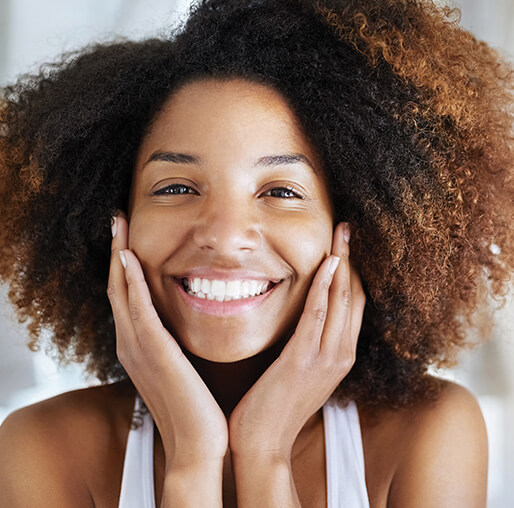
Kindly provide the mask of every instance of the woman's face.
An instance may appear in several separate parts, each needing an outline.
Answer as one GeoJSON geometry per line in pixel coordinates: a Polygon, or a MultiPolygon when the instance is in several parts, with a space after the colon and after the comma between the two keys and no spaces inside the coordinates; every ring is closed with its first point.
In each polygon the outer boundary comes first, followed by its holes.
{"type": "Polygon", "coordinates": [[[334,218],[330,199],[315,152],[296,124],[294,115],[280,94],[267,87],[239,79],[224,82],[210,79],[188,83],[169,98],[139,150],[131,192],[129,212],[129,246],[141,262],[154,304],[164,324],[178,342],[196,356],[215,362],[234,362],[260,353],[279,340],[292,334],[299,318],[313,277],[323,259],[330,253],[334,218]],[[264,291],[264,295],[245,298],[246,293],[264,291]]]}

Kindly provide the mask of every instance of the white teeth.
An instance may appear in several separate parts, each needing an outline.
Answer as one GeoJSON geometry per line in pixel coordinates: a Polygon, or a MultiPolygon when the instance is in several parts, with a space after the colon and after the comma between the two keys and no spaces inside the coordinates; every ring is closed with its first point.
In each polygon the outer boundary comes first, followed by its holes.
{"type": "Polygon", "coordinates": [[[263,292],[267,289],[268,285],[268,282],[263,282],[259,284],[257,289],[259,294],[263,292]]]}
{"type": "Polygon", "coordinates": [[[225,293],[226,284],[224,281],[215,280],[211,282],[211,293],[215,296],[223,297],[222,298],[222,300],[218,300],[221,301],[224,299],[225,293]]]}
{"type": "Polygon", "coordinates": [[[254,296],[256,293],[257,295],[257,288],[259,284],[259,282],[254,280],[252,281],[250,281],[249,291],[251,296],[254,296]]]}
{"type": "Polygon", "coordinates": [[[232,297],[237,297],[240,295],[241,281],[235,280],[227,282],[226,287],[226,295],[232,297]]]}
{"type": "Polygon", "coordinates": [[[222,302],[228,302],[234,300],[251,297],[262,294],[269,288],[270,281],[244,280],[235,280],[227,281],[203,279],[199,278],[189,278],[183,279],[185,290],[191,295],[200,298],[222,302]]]}
{"type": "Polygon", "coordinates": [[[209,280],[205,279],[201,279],[201,291],[206,295],[210,293],[210,286],[211,284],[209,280]]]}

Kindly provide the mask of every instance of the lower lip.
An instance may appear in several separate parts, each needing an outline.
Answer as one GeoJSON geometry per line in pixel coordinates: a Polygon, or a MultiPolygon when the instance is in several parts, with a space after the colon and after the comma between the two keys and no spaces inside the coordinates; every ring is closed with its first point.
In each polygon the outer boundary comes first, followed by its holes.
{"type": "Polygon", "coordinates": [[[219,302],[215,300],[211,300],[203,299],[191,296],[185,291],[181,282],[175,279],[173,280],[178,287],[179,292],[186,304],[195,310],[203,313],[218,316],[229,316],[239,314],[254,309],[260,305],[273,293],[275,289],[280,283],[275,284],[271,289],[262,295],[226,302],[219,302]]]}

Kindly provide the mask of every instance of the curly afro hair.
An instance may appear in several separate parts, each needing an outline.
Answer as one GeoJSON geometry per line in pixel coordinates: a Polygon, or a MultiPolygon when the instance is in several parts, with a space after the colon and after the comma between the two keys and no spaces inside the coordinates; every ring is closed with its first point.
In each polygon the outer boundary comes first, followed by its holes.
{"type": "Polygon", "coordinates": [[[339,398],[370,406],[383,405],[399,407],[436,392],[427,373],[428,366],[452,365],[457,350],[469,342],[468,332],[478,303],[488,294],[504,302],[513,268],[513,203],[512,68],[495,51],[458,26],[459,11],[425,0],[204,0],[193,4],[186,21],[171,29],[167,38],[95,44],[62,57],[59,63],[43,66],[37,75],[25,75],[4,90],[0,99],[0,276],[10,287],[9,297],[21,322],[28,320],[31,350],[39,349],[43,330],[50,330],[58,360],[79,362],[103,383],[130,379],[117,359],[115,329],[106,290],[109,266],[111,216],[119,209],[126,210],[136,153],[151,123],[170,94],[188,82],[204,78],[242,78],[272,87],[288,100],[306,136],[318,150],[336,212],[336,221],[349,221],[352,228],[351,250],[354,263],[361,275],[367,298],[355,366],[337,389],[339,398]]]}

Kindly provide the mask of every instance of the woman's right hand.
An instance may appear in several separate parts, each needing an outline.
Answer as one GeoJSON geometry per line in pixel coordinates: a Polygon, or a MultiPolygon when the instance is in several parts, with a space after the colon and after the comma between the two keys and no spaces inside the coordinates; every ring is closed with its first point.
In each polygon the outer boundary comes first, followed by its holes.
{"type": "Polygon", "coordinates": [[[200,376],[186,357],[175,340],[163,325],[152,302],[142,268],[135,254],[128,249],[128,223],[125,215],[121,212],[114,220],[109,280],[107,293],[112,307],[116,331],[117,356],[147,406],[160,432],[166,455],[166,470],[186,468],[205,467],[208,462],[222,463],[228,448],[228,423],[221,409],[200,376]],[[126,269],[122,264],[119,251],[123,251],[126,262],[126,269]]]}

